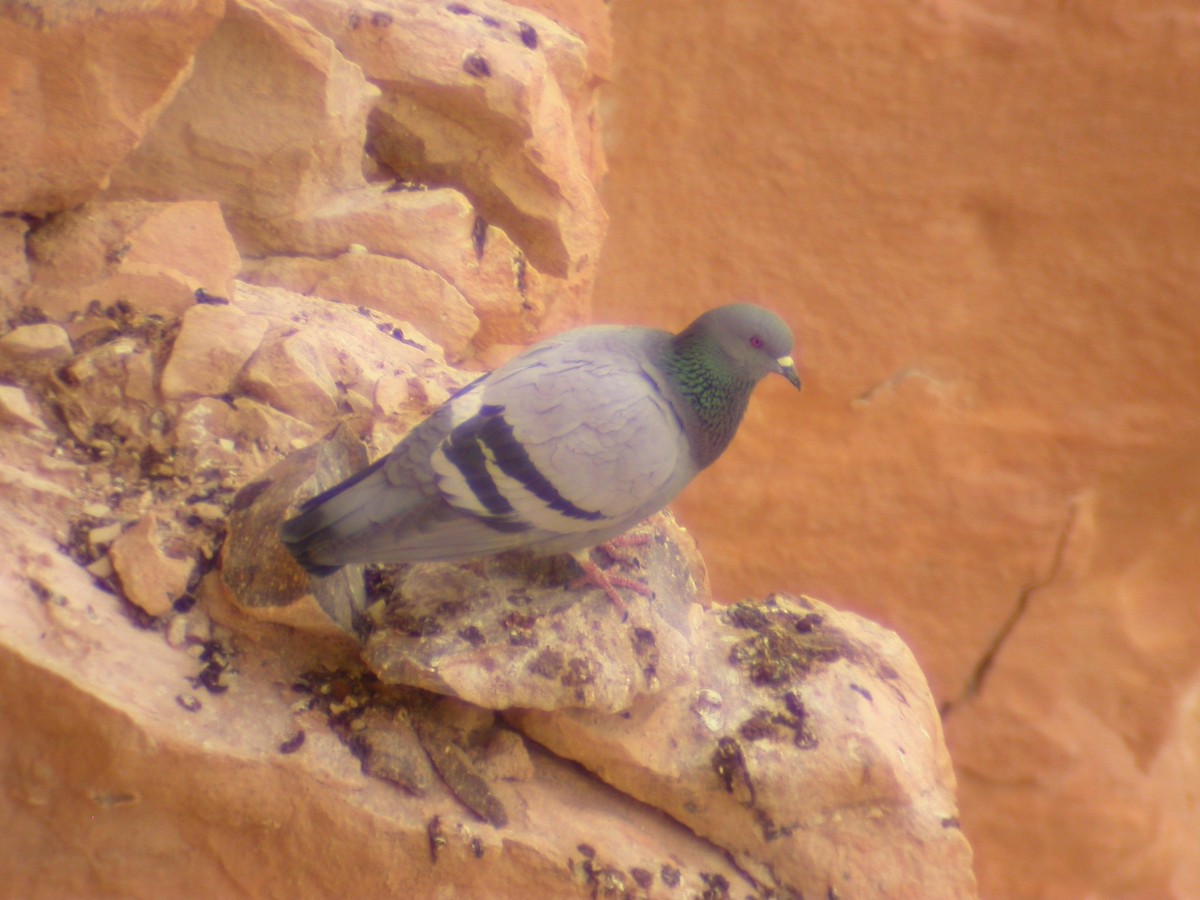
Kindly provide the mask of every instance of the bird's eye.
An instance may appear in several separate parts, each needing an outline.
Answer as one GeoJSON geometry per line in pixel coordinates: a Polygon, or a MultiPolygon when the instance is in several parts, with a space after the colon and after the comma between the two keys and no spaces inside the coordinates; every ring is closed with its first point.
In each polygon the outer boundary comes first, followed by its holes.
{"type": "Polygon", "coordinates": [[[764,345],[763,339],[759,335],[755,335],[750,338],[750,345],[755,349],[762,349],[764,345]]]}

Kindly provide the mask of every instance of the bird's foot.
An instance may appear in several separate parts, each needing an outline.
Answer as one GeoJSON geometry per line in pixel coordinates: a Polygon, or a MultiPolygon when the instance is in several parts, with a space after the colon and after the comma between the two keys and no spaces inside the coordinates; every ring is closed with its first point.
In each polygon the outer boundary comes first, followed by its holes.
{"type": "MultiPolygon", "coordinates": [[[[601,589],[620,613],[623,621],[628,617],[628,611],[625,603],[617,589],[622,588],[633,591],[648,598],[654,596],[651,588],[644,582],[637,579],[605,572],[592,560],[588,551],[572,554],[585,574],[571,583],[571,590],[592,587],[601,589]]],[[[601,545],[618,562],[629,561],[624,554],[612,552],[608,543],[601,545]]],[[[647,541],[635,541],[636,545],[647,541]]]]}
{"type": "Polygon", "coordinates": [[[653,542],[653,535],[645,532],[639,533],[625,533],[599,545],[598,546],[618,564],[629,567],[634,566],[637,562],[636,555],[627,552],[630,548],[643,547],[653,542]]]}

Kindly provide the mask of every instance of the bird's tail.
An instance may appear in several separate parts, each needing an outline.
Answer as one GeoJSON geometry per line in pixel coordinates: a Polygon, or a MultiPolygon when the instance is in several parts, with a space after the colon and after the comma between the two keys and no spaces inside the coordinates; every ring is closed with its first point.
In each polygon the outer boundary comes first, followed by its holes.
{"type": "Polygon", "coordinates": [[[389,485],[383,467],[387,460],[386,456],[348,479],[302,503],[297,515],[285,521],[279,530],[281,540],[299,564],[312,574],[323,577],[332,574],[345,564],[356,560],[346,556],[345,549],[359,532],[374,523],[367,509],[389,485]]]}

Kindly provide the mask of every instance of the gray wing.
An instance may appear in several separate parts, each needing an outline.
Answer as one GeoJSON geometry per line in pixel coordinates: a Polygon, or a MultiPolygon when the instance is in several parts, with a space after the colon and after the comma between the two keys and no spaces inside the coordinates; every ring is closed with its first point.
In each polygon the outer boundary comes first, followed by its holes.
{"type": "Polygon", "coordinates": [[[578,534],[586,547],[593,532],[620,532],[666,504],[694,473],[687,441],[679,420],[662,391],[646,352],[663,333],[644,330],[599,328],[580,332],[573,340],[544,344],[483,380],[471,405],[459,408],[460,418],[431,458],[437,487],[450,506],[498,525],[528,528],[531,544],[554,535],[578,534]]]}
{"type": "Polygon", "coordinates": [[[592,328],[541,344],[460,392],[405,438],[391,453],[355,476],[305,503],[299,515],[283,524],[281,535],[299,561],[316,572],[352,562],[398,562],[466,559],[523,547],[548,550],[582,549],[622,532],[667,504],[695,473],[686,437],[645,355],[663,333],[641,330],[592,328]]]}

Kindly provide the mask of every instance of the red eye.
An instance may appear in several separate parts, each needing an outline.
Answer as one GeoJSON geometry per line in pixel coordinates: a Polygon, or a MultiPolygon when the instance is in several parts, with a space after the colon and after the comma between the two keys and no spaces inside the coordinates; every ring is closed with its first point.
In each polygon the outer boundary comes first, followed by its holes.
{"type": "Polygon", "coordinates": [[[764,345],[763,339],[759,335],[755,335],[750,338],[750,345],[755,349],[761,349],[764,345]]]}

